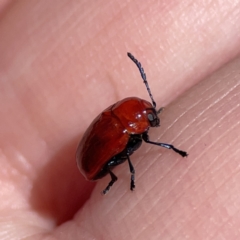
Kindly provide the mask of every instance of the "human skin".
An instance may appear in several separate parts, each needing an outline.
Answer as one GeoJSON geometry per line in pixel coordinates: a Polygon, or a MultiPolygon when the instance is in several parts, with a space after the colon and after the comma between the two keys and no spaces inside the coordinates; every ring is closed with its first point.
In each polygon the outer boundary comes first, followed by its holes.
{"type": "Polygon", "coordinates": [[[196,240],[221,239],[238,239],[240,229],[240,169],[239,165],[240,153],[239,133],[240,129],[240,61],[238,57],[240,49],[240,1],[158,1],[154,0],[146,1],[68,1],[1,1],[0,38],[0,183],[1,187],[0,222],[0,239],[98,239],[163,239],[192,239],[196,240]],[[149,130],[150,140],[171,143],[190,154],[187,158],[182,158],[173,151],[145,144],[130,157],[136,171],[136,191],[129,191],[129,170],[126,162],[113,170],[119,179],[105,197],[100,194],[110,180],[106,177],[95,183],[87,182],[78,171],[75,160],[76,147],[84,132],[93,119],[106,107],[125,97],[136,96],[150,100],[137,68],[125,54],[129,51],[143,64],[157,107],[166,107],[160,116],[162,127],[149,130]]]}

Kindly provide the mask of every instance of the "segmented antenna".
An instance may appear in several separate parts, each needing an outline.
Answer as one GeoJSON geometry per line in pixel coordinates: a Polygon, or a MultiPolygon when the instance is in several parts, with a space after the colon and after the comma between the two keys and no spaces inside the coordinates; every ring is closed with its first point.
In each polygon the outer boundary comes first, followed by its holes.
{"type": "Polygon", "coordinates": [[[146,87],[152,102],[154,108],[156,108],[156,103],[153,98],[152,94],[147,81],[146,75],[143,68],[142,67],[140,62],[136,59],[135,58],[132,54],[128,52],[127,54],[130,59],[136,64],[139,70],[144,83],[146,87]]]}

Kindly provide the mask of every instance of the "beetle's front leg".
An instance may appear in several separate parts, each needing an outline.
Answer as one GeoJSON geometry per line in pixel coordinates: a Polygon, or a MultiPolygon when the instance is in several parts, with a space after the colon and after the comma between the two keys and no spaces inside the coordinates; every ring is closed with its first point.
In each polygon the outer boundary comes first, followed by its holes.
{"type": "Polygon", "coordinates": [[[142,139],[147,143],[148,143],[160,146],[165,148],[174,150],[175,152],[179,154],[183,157],[184,157],[188,156],[187,152],[180,150],[176,148],[172,145],[164,143],[153,142],[149,140],[149,137],[147,133],[143,133],[142,135],[142,139]]]}

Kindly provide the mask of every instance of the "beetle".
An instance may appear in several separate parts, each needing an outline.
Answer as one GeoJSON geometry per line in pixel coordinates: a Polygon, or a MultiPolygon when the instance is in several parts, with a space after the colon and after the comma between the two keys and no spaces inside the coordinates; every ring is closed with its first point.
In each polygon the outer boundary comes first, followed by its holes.
{"type": "Polygon", "coordinates": [[[76,154],[76,159],[79,170],[84,175],[87,180],[94,181],[102,178],[108,174],[110,175],[111,179],[107,186],[101,193],[106,194],[117,180],[117,176],[112,171],[114,167],[127,161],[128,163],[131,175],[130,182],[130,190],[134,191],[135,185],[135,171],[130,159],[130,156],[142,145],[142,140],[147,143],[152,144],[166,148],[171,149],[183,157],[188,156],[187,152],[178,149],[169,144],[150,141],[148,133],[150,127],[160,127],[160,120],[158,116],[162,109],[156,110],[156,103],[154,100],[148,84],[145,72],[140,63],[131,53],[127,53],[128,57],[135,63],[139,70],[142,78],[147,90],[152,103],[137,97],[128,97],[108,107],[94,119],[84,134],[78,146],[76,154]]]}

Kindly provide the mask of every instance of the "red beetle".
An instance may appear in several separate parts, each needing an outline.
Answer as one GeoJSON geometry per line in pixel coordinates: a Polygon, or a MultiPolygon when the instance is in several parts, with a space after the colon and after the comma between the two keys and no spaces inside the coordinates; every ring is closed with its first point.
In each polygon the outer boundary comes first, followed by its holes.
{"type": "Polygon", "coordinates": [[[156,104],[151,93],[144,71],[140,63],[131,53],[128,53],[128,57],[137,65],[152,102],[152,104],[145,100],[135,97],[126,98],[110,106],[96,117],[86,131],[77,148],[76,159],[78,167],[87,180],[96,180],[101,178],[108,174],[111,176],[111,180],[102,193],[106,194],[117,180],[116,176],[111,170],[116,166],[121,164],[127,160],[128,162],[131,174],[130,187],[132,191],[135,187],[135,171],[129,157],[141,146],[143,140],[148,143],[153,144],[173,150],[185,158],[188,154],[184,151],[179,150],[172,145],[164,143],[153,142],[149,140],[148,131],[150,127],[156,127],[160,126],[160,120],[158,116],[162,109],[156,110],[156,104]]]}

